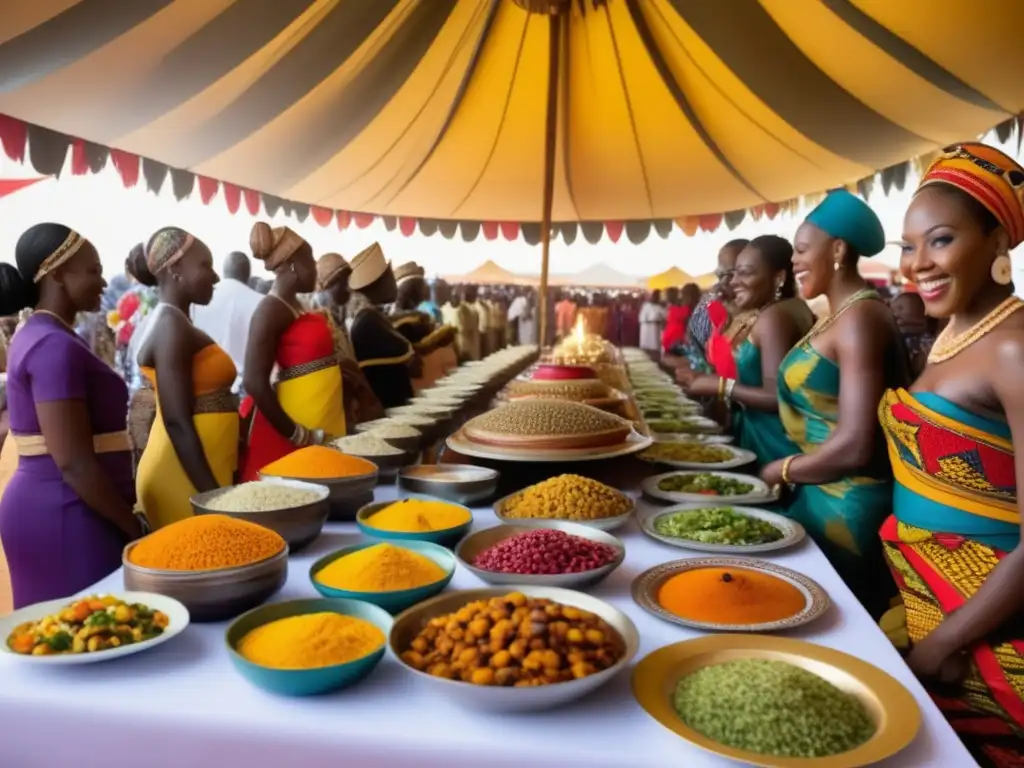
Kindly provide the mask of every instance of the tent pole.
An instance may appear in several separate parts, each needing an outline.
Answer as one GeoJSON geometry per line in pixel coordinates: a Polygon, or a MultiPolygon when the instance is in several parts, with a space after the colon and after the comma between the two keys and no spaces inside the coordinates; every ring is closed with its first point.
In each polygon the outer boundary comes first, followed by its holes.
{"type": "Polygon", "coordinates": [[[548,284],[551,224],[553,201],[558,115],[558,105],[562,27],[565,14],[557,13],[549,16],[549,60],[545,140],[543,206],[541,224],[542,261],[538,301],[539,321],[539,346],[543,349],[547,342],[548,326],[548,284]]]}

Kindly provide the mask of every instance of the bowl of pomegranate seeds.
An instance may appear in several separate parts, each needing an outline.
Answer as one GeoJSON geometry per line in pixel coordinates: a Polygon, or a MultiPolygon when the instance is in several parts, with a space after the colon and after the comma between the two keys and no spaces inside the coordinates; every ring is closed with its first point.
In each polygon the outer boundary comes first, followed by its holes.
{"type": "Polygon", "coordinates": [[[542,521],[499,525],[478,531],[464,538],[454,552],[460,563],[486,583],[497,585],[512,584],[574,588],[592,585],[606,577],[622,563],[626,552],[622,542],[610,533],[582,524],[554,521],[542,521]]]}

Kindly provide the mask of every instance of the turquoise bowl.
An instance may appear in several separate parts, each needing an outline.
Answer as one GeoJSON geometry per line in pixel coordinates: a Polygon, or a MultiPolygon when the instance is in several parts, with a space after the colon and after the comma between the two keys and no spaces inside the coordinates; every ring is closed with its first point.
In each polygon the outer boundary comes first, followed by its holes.
{"type": "Polygon", "coordinates": [[[384,656],[388,638],[392,624],[392,617],[384,610],[374,605],[350,599],[321,599],[296,600],[265,605],[254,609],[237,618],[227,629],[225,638],[231,660],[237,671],[252,684],[271,693],[287,696],[306,696],[326,693],[353,685],[368,675],[384,656]],[[378,627],[386,638],[380,649],[352,662],[307,670],[276,669],[260,666],[245,659],[236,651],[237,645],[248,632],[267,623],[294,616],[322,612],[331,612],[360,618],[378,627]]]}
{"type": "Polygon", "coordinates": [[[449,550],[439,545],[428,542],[416,541],[408,541],[392,545],[415,552],[433,561],[445,571],[445,576],[436,582],[416,588],[383,592],[362,592],[339,589],[322,584],[316,579],[316,574],[329,564],[340,558],[379,543],[373,542],[347,547],[320,558],[310,567],[310,579],[315,589],[326,598],[341,598],[344,602],[359,601],[370,603],[394,614],[436,595],[445,589],[453,577],[456,561],[454,554],[449,550]]]}
{"type": "Polygon", "coordinates": [[[373,538],[395,542],[428,542],[441,545],[450,548],[457,544],[466,534],[472,526],[472,511],[467,507],[444,500],[426,496],[420,496],[420,498],[462,508],[466,510],[470,517],[466,523],[455,527],[437,531],[421,532],[400,532],[386,531],[371,527],[367,522],[375,513],[399,501],[383,502],[375,502],[367,505],[360,509],[356,517],[357,526],[363,534],[373,538]]]}

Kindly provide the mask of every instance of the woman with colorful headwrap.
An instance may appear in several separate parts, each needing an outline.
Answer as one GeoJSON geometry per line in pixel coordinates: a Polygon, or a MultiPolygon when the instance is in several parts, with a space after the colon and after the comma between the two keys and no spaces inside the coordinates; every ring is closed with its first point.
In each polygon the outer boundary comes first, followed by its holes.
{"type": "Polygon", "coordinates": [[[808,216],[796,233],[792,260],[795,279],[804,300],[826,294],[834,313],[818,324],[784,357],[778,372],[778,412],[788,437],[801,450],[764,467],[761,477],[771,485],[788,484],[793,490],[786,509],[790,516],[802,523],[864,606],[877,617],[887,608],[892,589],[886,580],[877,530],[892,506],[891,472],[885,459],[875,411],[886,387],[900,386],[908,380],[906,360],[898,329],[887,305],[857,272],[857,258],[874,256],[885,247],[882,224],[867,204],[846,190],[833,191],[808,216]]]}
{"type": "Polygon", "coordinates": [[[275,276],[271,290],[260,304],[253,318],[247,347],[243,386],[248,395],[243,402],[241,412],[249,424],[241,472],[242,482],[256,480],[262,468],[301,447],[324,443],[327,437],[346,435],[342,373],[337,360],[334,337],[323,313],[306,311],[297,296],[314,291],[317,283],[317,267],[310,245],[287,226],[271,229],[265,222],[257,222],[252,229],[249,242],[252,252],[275,276]]]}
{"type": "Polygon", "coordinates": [[[881,527],[885,553],[904,603],[882,622],[890,631],[905,613],[903,640],[911,645],[907,663],[929,688],[941,709],[982,766],[1024,766],[1024,550],[1020,546],[1022,520],[1017,480],[1024,469],[1015,451],[1015,438],[1024,434],[1024,303],[1013,295],[1009,252],[1024,240],[1024,168],[1000,152],[979,143],[948,147],[925,173],[904,220],[901,271],[916,285],[930,317],[950,319],[928,356],[928,365],[910,389],[887,390],[879,411],[896,480],[892,514],[881,527]]]}
{"type": "Polygon", "coordinates": [[[385,417],[384,409],[359,367],[347,328],[346,308],[351,297],[349,286],[351,267],[341,255],[329,252],[317,260],[317,282],[318,292],[314,295],[313,308],[327,317],[335,342],[336,354],[341,368],[343,383],[343,398],[346,426],[350,430],[359,423],[385,417]]]}
{"type": "Polygon", "coordinates": [[[0,532],[10,571],[14,608],[79,592],[119,568],[123,545],[143,532],[140,522],[132,513],[135,499],[130,450],[125,428],[128,394],[124,381],[75,334],[72,325],[78,311],[97,311],[105,284],[99,256],[91,243],[75,231],[59,224],[39,224],[24,232],[15,249],[18,278],[5,284],[0,303],[20,308],[34,307],[34,312],[12,337],[7,363],[7,396],[10,407],[11,432],[4,444],[17,451],[17,467],[0,500],[0,532]]]}
{"type": "Polygon", "coordinates": [[[191,496],[231,484],[237,464],[239,426],[237,398],[230,392],[237,373],[230,356],[207,335],[192,324],[189,311],[193,304],[205,305],[211,300],[217,277],[209,247],[180,228],[168,227],[154,233],[142,254],[136,251],[130,271],[144,284],[158,286],[159,303],[138,331],[138,364],[156,395],[156,415],[138,466],[136,483],[140,505],[155,529],[192,515],[191,496]]]}

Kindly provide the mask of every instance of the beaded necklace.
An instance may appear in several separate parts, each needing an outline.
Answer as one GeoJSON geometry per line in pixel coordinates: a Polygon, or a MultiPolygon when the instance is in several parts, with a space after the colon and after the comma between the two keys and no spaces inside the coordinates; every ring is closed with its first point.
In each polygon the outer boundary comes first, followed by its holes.
{"type": "Polygon", "coordinates": [[[1012,314],[1024,306],[1024,301],[1011,295],[980,320],[964,332],[954,335],[951,323],[946,326],[935,341],[926,361],[930,364],[940,363],[950,359],[989,333],[1012,314]]]}

